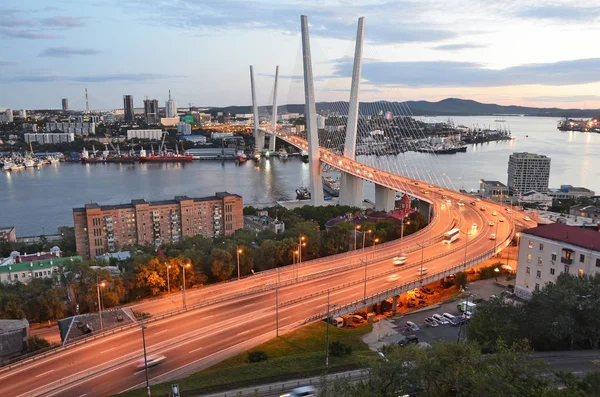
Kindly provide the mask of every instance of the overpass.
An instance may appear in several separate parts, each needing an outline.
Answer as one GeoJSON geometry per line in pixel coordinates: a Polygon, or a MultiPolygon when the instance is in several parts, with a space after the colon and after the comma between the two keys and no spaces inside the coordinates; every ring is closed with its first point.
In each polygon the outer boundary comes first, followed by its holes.
{"type": "MultiPolygon", "coordinates": [[[[341,170],[348,180],[341,194],[347,194],[350,202],[358,199],[355,181],[367,180],[376,184],[380,190],[378,205],[386,209],[397,190],[430,203],[433,216],[429,225],[423,230],[401,240],[252,275],[242,279],[201,288],[187,295],[188,310],[181,309],[181,298],[177,295],[131,305],[134,310],[152,313],[154,317],[146,323],[145,340],[148,353],[166,355],[167,361],[149,371],[150,384],[173,380],[207,367],[228,357],[303,325],[325,317],[331,304],[337,305],[330,314],[339,315],[350,312],[474,265],[491,256],[509,244],[518,226],[534,226],[533,222],[526,222],[520,213],[507,214],[499,203],[473,201],[472,197],[359,162],[345,148],[343,153],[318,146],[315,129],[310,127],[306,139],[273,129],[255,126],[255,135],[270,134],[308,152],[311,170],[311,188],[314,203],[319,205],[321,197],[319,167],[323,163],[341,170]],[[452,228],[460,228],[460,239],[451,245],[442,243],[443,234],[452,228]],[[407,264],[394,267],[392,257],[406,252],[407,264]],[[489,233],[497,234],[497,240],[490,240],[489,233]],[[496,222],[493,228],[488,225],[491,219],[496,222]]],[[[145,374],[135,365],[143,356],[142,336],[139,326],[125,328],[116,333],[111,332],[99,333],[81,343],[54,350],[50,353],[0,368],[0,395],[19,396],[105,396],[145,386],[145,374]]],[[[307,19],[302,17],[303,42],[308,40],[307,19]]],[[[308,89],[307,103],[314,111],[314,97],[308,89]]],[[[305,88],[310,85],[310,78],[305,80],[305,88]]],[[[310,59],[310,50],[304,59],[310,59]]]]}

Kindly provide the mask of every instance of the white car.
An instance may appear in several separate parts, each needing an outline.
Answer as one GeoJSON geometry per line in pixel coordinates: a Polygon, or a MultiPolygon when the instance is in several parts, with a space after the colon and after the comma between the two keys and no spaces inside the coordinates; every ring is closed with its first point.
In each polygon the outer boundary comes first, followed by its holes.
{"type": "Polygon", "coordinates": [[[446,312],[441,315],[446,318],[450,323],[455,323],[456,321],[456,317],[453,315],[449,313],[446,312]]]}
{"type": "Polygon", "coordinates": [[[406,324],[406,328],[413,332],[416,332],[420,330],[420,329],[415,323],[411,321],[407,321],[406,324]]]}
{"type": "Polygon", "coordinates": [[[523,219],[526,221],[530,221],[531,220],[530,217],[527,216],[523,219]]]}
{"type": "Polygon", "coordinates": [[[497,212],[495,211],[493,212],[492,213],[493,216],[497,216],[497,212]]]}
{"type": "Polygon", "coordinates": [[[485,211],[486,209],[486,207],[485,206],[481,206],[480,209],[481,211],[485,211]]]}
{"type": "Polygon", "coordinates": [[[393,258],[393,264],[397,266],[405,264],[407,262],[407,258],[404,256],[397,256],[393,258]]]}
{"type": "Polygon", "coordinates": [[[499,222],[503,222],[506,220],[503,218],[499,218],[499,222]]]}
{"type": "Polygon", "coordinates": [[[312,386],[303,386],[305,387],[300,387],[292,390],[291,393],[282,395],[279,397],[313,397],[317,395],[316,389],[312,386]]]}
{"type": "Polygon", "coordinates": [[[476,201],[479,202],[482,200],[480,198],[476,198],[476,201]]]}
{"type": "Polygon", "coordinates": [[[496,233],[495,235],[494,233],[490,235],[490,240],[495,240],[496,238],[496,233]]]}
{"type": "MultiPolygon", "coordinates": [[[[150,368],[157,365],[166,359],[166,357],[162,355],[158,356],[158,355],[154,356],[147,356],[146,360],[147,362],[147,367],[150,368]]],[[[136,368],[139,369],[145,369],[146,363],[144,359],[144,358],[143,358],[136,363],[136,368]]]]}
{"type": "Polygon", "coordinates": [[[495,225],[494,221],[490,220],[489,222],[489,226],[494,226],[495,225]]]}
{"type": "Polygon", "coordinates": [[[449,323],[448,319],[441,315],[437,314],[433,314],[432,317],[434,319],[440,324],[444,325],[449,323]]]}
{"type": "Polygon", "coordinates": [[[475,223],[472,224],[472,229],[473,231],[477,231],[477,224],[475,223]]]}
{"type": "Polygon", "coordinates": [[[464,205],[465,204],[461,201],[460,200],[457,204],[458,206],[463,207],[464,205]]]}

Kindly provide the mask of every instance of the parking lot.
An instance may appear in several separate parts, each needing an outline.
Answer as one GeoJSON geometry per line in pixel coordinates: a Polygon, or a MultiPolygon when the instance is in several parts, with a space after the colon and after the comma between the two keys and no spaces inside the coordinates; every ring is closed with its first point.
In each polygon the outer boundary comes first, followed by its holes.
{"type": "MultiPolygon", "coordinates": [[[[466,298],[462,297],[444,303],[431,305],[420,310],[413,312],[391,319],[382,320],[374,324],[374,331],[365,337],[365,342],[368,343],[371,349],[376,350],[385,344],[395,344],[407,335],[416,335],[420,342],[431,343],[438,340],[452,341],[456,341],[458,337],[459,331],[461,331],[461,340],[464,336],[465,332],[465,327],[455,326],[448,324],[435,327],[426,327],[425,319],[432,316],[435,313],[441,315],[446,312],[455,315],[460,314],[456,306],[466,298]],[[419,327],[419,331],[411,331],[406,329],[406,321],[411,321],[419,327]]],[[[469,300],[482,299],[488,300],[491,295],[498,296],[501,292],[506,290],[503,286],[497,285],[493,279],[489,279],[469,283],[469,289],[470,295],[469,300]]]]}

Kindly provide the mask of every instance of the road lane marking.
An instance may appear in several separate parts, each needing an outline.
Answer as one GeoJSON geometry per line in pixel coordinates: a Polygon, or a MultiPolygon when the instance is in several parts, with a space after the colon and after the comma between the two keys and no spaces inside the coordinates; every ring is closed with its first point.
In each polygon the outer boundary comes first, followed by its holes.
{"type": "Polygon", "coordinates": [[[35,376],[36,378],[41,376],[45,375],[54,371],[54,369],[50,370],[35,376]]]}
{"type": "Polygon", "coordinates": [[[256,306],[256,303],[250,303],[252,304],[248,304],[241,307],[244,308],[252,306],[256,306]]]}
{"type": "Polygon", "coordinates": [[[145,372],[145,369],[141,370],[133,373],[135,374],[133,375],[136,375],[140,373],[145,372]]]}
{"type": "Polygon", "coordinates": [[[278,321],[283,321],[292,317],[293,316],[289,316],[284,318],[283,318],[278,321]]]}
{"type": "Polygon", "coordinates": [[[108,349],[107,349],[100,352],[100,354],[103,354],[116,348],[117,347],[113,347],[108,349]]]}
{"type": "Polygon", "coordinates": [[[254,331],[250,329],[239,333],[238,335],[241,335],[254,331]]]}
{"type": "Polygon", "coordinates": [[[155,335],[168,331],[168,329],[164,329],[166,330],[162,330],[154,333],[154,335],[155,335]]]}
{"type": "Polygon", "coordinates": [[[193,353],[202,349],[204,348],[202,347],[189,351],[189,353],[193,353]]]}

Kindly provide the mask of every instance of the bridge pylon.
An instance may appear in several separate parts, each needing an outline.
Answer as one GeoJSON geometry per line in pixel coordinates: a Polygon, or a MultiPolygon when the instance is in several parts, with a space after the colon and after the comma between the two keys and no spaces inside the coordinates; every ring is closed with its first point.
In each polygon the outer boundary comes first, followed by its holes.
{"type": "MultiPolygon", "coordinates": [[[[358,121],[359,107],[359,99],[360,83],[362,67],[362,59],[364,35],[364,17],[360,17],[358,21],[357,33],[352,78],[351,89],[348,112],[348,117],[344,147],[344,157],[355,160],[356,145],[358,121]]],[[[342,171],[340,186],[339,204],[358,207],[362,206],[363,198],[363,187],[364,183],[362,179],[342,171]]]]}
{"type": "MultiPolygon", "coordinates": [[[[277,100],[278,82],[279,66],[276,66],[275,79],[273,98],[272,116],[271,125],[271,130],[275,132],[277,128],[277,100]]],[[[270,134],[269,145],[269,151],[273,153],[276,149],[276,134],[270,134]]]]}
{"type": "Polygon", "coordinates": [[[251,90],[252,100],[252,107],[254,119],[254,123],[253,136],[255,140],[255,153],[261,153],[264,148],[265,140],[265,132],[259,129],[260,123],[258,110],[258,106],[256,98],[256,93],[253,67],[254,66],[250,65],[251,90]]]}
{"type": "Polygon", "coordinates": [[[320,171],[320,155],[318,135],[316,105],[314,91],[314,82],[312,68],[310,44],[308,25],[308,19],[306,15],[301,15],[301,22],[303,62],[305,97],[305,113],[309,160],[309,188],[311,195],[311,204],[314,206],[323,205],[324,201],[323,186],[320,171]]]}

